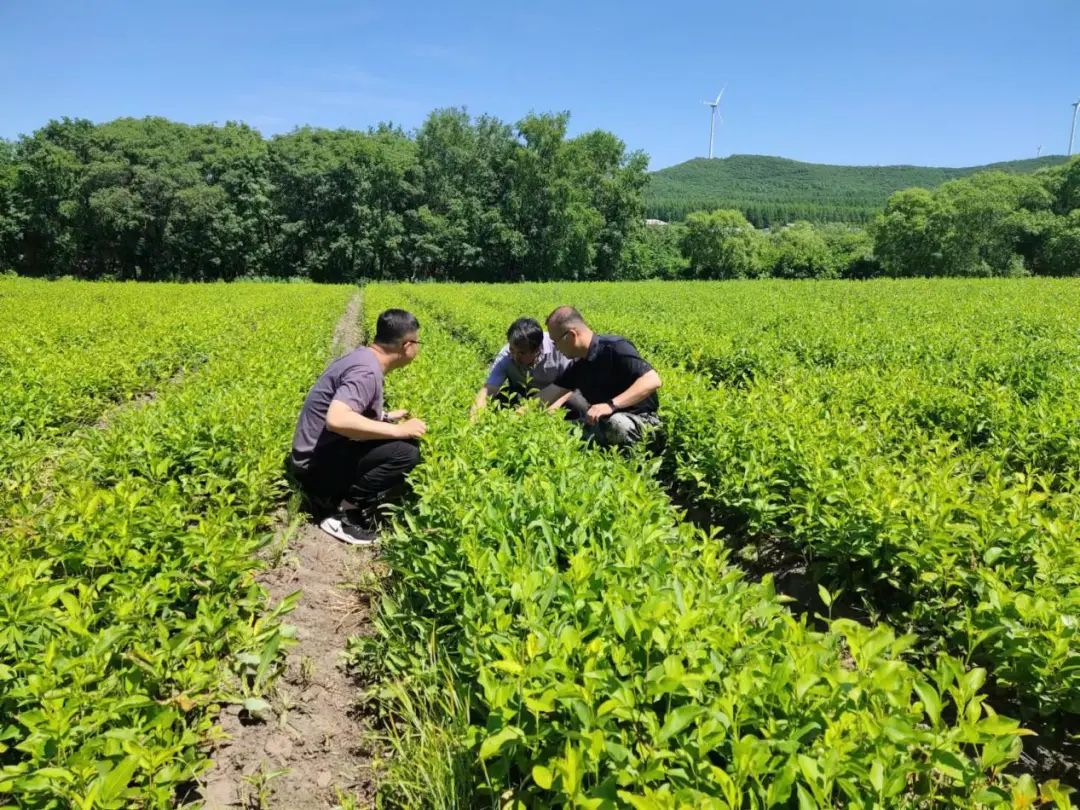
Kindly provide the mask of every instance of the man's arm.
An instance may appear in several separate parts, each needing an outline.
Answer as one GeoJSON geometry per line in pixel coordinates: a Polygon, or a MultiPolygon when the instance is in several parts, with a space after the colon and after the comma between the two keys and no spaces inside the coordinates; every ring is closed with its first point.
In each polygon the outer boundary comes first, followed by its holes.
{"type": "Polygon", "coordinates": [[[549,407],[555,403],[562,396],[564,403],[567,396],[566,389],[560,387],[553,384],[549,384],[538,391],[537,396],[545,405],[549,407]]]}
{"type": "Polygon", "coordinates": [[[591,406],[586,416],[586,421],[590,424],[594,424],[600,419],[611,415],[617,410],[632,407],[653,394],[661,387],[662,383],[660,376],[654,369],[650,369],[635,380],[630,387],[615,397],[608,403],[598,403],[591,406]]]}
{"type": "Polygon", "coordinates": [[[366,441],[389,439],[411,439],[418,438],[426,432],[426,426],[422,420],[413,418],[398,424],[369,419],[358,413],[343,402],[335,399],[331,401],[326,418],[327,429],[353,440],[366,441]]]}
{"type": "Polygon", "coordinates": [[[495,396],[508,378],[508,371],[507,366],[511,361],[509,355],[509,345],[505,345],[498,353],[493,361],[484,385],[477,394],[471,409],[473,417],[485,407],[488,398],[495,396]]]}
{"type": "Polygon", "coordinates": [[[549,412],[556,411],[562,407],[574,392],[574,389],[567,389],[555,384],[553,384],[544,389],[544,393],[552,398],[546,409],[549,412]]]}
{"type": "Polygon", "coordinates": [[[486,407],[487,400],[498,393],[500,386],[487,383],[478,391],[470,413],[474,416],[486,407]]]}

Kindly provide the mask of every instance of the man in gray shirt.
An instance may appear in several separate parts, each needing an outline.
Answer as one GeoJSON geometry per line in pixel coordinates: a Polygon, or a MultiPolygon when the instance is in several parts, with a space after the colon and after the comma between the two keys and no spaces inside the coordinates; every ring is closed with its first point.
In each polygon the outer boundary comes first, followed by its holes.
{"type": "Polygon", "coordinates": [[[514,403],[525,397],[535,395],[549,405],[553,399],[550,385],[568,369],[571,361],[557,351],[551,339],[542,329],[539,323],[531,318],[523,317],[516,320],[509,328],[507,334],[507,343],[495,357],[484,385],[478,392],[473,407],[474,414],[485,407],[489,398],[505,403],[514,403]]]}
{"type": "Polygon", "coordinates": [[[403,411],[383,412],[383,381],[385,373],[412,363],[419,349],[419,323],[411,313],[393,308],[379,315],[373,344],[360,347],[331,363],[308,393],[299,417],[286,467],[288,476],[300,489],[323,531],[348,544],[363,545],[374,543],[374,520],[377,506],[402,487],[406,475],[420,462],[417,441],[426,431],[425,423],[403,411]]]}

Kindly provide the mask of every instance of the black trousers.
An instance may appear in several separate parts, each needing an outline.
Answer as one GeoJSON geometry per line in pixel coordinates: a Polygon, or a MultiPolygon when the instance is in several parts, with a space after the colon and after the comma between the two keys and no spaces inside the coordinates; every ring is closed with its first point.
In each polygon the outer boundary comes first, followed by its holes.
{"type": "Polygon", "coordinates": [[[337,511],[343,501],[348,501],[354,508],[367,510],[384,502],[399,499],[405,492],[405,477],[420,461],[419,445],[413,440],[349,441],[336,443],[318,451],[305,469],[297,468],[290,455],[286,460],[286,468],[289,476],[299,487],[316,513],[337,511]]]}

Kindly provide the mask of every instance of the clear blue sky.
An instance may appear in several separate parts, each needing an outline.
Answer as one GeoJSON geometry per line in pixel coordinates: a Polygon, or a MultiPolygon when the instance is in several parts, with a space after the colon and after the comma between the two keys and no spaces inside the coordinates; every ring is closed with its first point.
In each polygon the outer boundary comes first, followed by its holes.
{"type": "Polygon", "coordinates": [[[98,2],[94,0],[0,0],[0,138],[31,132],[53,117],[78,116],[101,122],[119,116],[161,115],[187,123],[242,120],[271,135],[300,125],[363,128],[388,119],[411,130],[434,108],[454,105],[514,122],[530,111],[570,110],[572,133],[603,127],[650,155],[653,169],[707,153],[708,110],[701,102],[727,84],[716,142],[717,156],[753,152],[827,163],[966,165],[1045,154],[1065,153],[1072,102],[1080,97],[1080,2],[1076,0],[906,0],[902,2],[607,2],[426,2],[288,2],[237,0],[98,2]]]}

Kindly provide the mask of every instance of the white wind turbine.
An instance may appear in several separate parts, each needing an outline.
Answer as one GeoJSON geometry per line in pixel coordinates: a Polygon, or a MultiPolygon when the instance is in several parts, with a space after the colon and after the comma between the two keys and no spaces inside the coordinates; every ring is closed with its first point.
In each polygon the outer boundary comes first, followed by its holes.
{"type": "Polygon", "coordinates": [[[1080,108],[1080,99],[1072,104],[1073,109],[1072,122],[1069,139],[1069,145],[1067,155],[1071,156],[1073,152],[1074,138],[1076,123],[1078,108],[1080,108]]]}
{"type": "MultiPolygon", "coordinates": [[[[718,107],[722,96],[726,88],[726,84],[714,101],[706,101],[702,103],[711,108],[710,134],[709,137],[709,158],[713,159],[713,148],[715,124],[718,114],[718,107]]],[[[721,122],[723,121],[721,116],[721,122]]]]}

